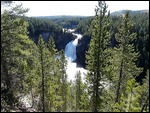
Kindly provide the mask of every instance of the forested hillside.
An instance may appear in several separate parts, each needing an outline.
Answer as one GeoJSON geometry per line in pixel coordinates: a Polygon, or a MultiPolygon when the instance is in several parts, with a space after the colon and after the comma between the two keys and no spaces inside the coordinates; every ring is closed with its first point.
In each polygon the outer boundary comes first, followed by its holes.
{"type": "MultiPolygon", "coordinates": [[[[130,43],[133,43],[134,45],[136,50],[140,52],[139,57],[136,63],[137,66],[145,68],[144,69],[143,71],[137,79],[140,83],[141,81],[141,80],[146,74],[147,69],[149,69],[149,13],[145,12],[143,13],[142,13],[131,15],[132,25],[133,26],[130,31],[132,32],[130,33],[136,33],[136,35],[137,35],[135,40],[130,43]]],[[[89,17],[84,20],[86,21],[80,21],[80,22],[76,28],[77,33],[78,32],[81,32],[83,35],[83,37],[80,41],[79,39],[79,43],[77,47],[78,63],[83,66],[86,67],[85,58],[85,53],[88,49],[89,48],[88,44],[90,43],[91,35],[91,31],[90,27],[92,20],[93,17],[89,17]]],[[[111,35],[110,33],[111,39],[110,46],[113,47],[117,46],[118,45],[118,41],[116,40],[115,35],[118,32],[117,27],[119,26],[122,19],[122,17],[116,16],[110,16],[112,22],[111,27],[111,35]]]]}
{"type": "Polygon", "coordinates": [[[63,31],[62,27],[63,28],[61,25],[57,24],[50,20],[45,18],[44,19],[42,18],[28,17],[24,17],[24,20],[28,22],[29,24],[28,28],[27,28],[29,32],[29,37],[34,40],[35,44],[36,43],[38,42],[38,38],[40,34],[41,34],[45,41],[48,42],[48,41],[51,35],[54,39],[55,43],[57,49],[59,50],[64,49],[66,44],[70,41],[76,38],[70,33],[64,32],[63,31]]]}
{"type": "Polygon", "coordinates": [[[24,8],[20,5],[16,5],[9,1],[1,1],[1,6],[3,10],[1,12],[1,112],[81,112],[149,112],[149,12],[131,15],[126,11],[124,15],[118,16],[112,15],[107,11],[108,7],[105,1],[98,1],[97,7],[95,7],[95,16],[87,17],[72,17],[68,16],[52,17],[27,17],[23,15],[29,10],[24,8]],[[79,39],[76,49],[76,53],[77,57],[76,61],[79,67],[84,67],[87,71],[83,82],[80,71],[76,72],[75,80],[71,81],[68,81],[68,76],[66,72],[67,62],[64,52],[67,43],[77,38],[70,33],[63,30],[63,28],[74,28],[76,33],[80,33],[84,36],[79,39]]]}
{"type": "Polygon", "coordinates": [[[64,28],[69,28],[67,29],[71,28],[69,29],[73,28],[72,29],[76,27],[79,23],[80,21],[85,19],[87,17],[83,16],[67,16],[63,15],[65,16],[61,15],[63,16],[40,16],[36,18],[41,18],[48,19],[56,23],[57,24],[58,24],[64,28]]]}

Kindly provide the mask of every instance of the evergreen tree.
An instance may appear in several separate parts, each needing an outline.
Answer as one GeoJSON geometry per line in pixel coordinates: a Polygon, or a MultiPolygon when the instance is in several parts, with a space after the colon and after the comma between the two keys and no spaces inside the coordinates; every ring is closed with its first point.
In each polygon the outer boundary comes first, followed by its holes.
{"type": "Polygon", "coordinates": [[[39,53],[39,58],[41,66],[40,67],[41,71],[40,72],[42,76],[41,87],[42,85],[42,91],[41,89],[42,95],[41,99],[42,103],[43,111],[47,111],[52,110],[53,104],[52,106],[53,101],[52,101],[54,96],[51,95],[55,95],[56,91],[55,91],[58,86],[59,83],[57,82],[58,80],[58,72],[57,72],[58,70],[55,59],[56,53],[55,53],[56,51],[54,47],[55,47],[53,38],[50,38],[48,43],[46,45],[46,43],[43,39],[41,35],[40,34],[38,43],[39,53]],[[50,107],[48,106],[51,105],[50,107]]]}
{"type": "Polygon", "coordinates": [[[105,77],[105,71],[104,73],[106,55],[105,51],[107,48],[108,43],[109,45],[109,40],[110,36],[109,34],[109,30],[108,28],[110,23],[109,18],[109,12],[107,16],[106,14],[107,10],[107,6],[105,2],[104,1],[100,1],[99,0],[98,5],[95,10],[96,15],[93,21],[92,22],[92,37],[90,44],[89,49],[86,56],[87,62],[87,67],[88,71],[87,78],[86,77],[88,84],[88,88],[91,100],[91,110],[95,112],[101,111],[100,107],[102,107],[101,104],[102,104],[102,100],[101,98],[103,90],[103,86],[102,81],[105,77]]]}
{"type": "MultiPolygon", "coordinates": [[[[134,48],[133,41],[135,40],[136,36],[136,34],[131,32],[130,30],[132,26],[132,23],[130,19],[129,13],[126,13],[123,17],[122,22],[118,28],[118,32],[115,36],[116,40],[117,40],[118,44],[117,46],[108,50],[110,54],[111,55],[107,58],[109,59],[107,63],[109,62],[109,64],[107,67],[106,71],[107,71],[109,76],[107,77],[110,81],[110,92],[115,96],[111,99],[115,101],[110,103],[113,105],[115,104],[116,106],[120,105],[120,108],[118,108],[118,111],[132,111],[130,108],[131,107],[128,101],[132,102],[133,100],[134,99],[129,99],[128,98],[129,96],[132,97],[131,95],[134,95],[132,90],[139,85],[135,86],[134,87],[134,82],[128,80],[132,80],[134,81],[136,76],[137,76],[141,73],[142,69],[136,66],[136,62],[138,58],[139,54],[136,50],[135,52],[135,46],[134,48]],[[131,82],[133,85],[130,91],[129,90],[127,95],[126,93],[126,89],[128,86],[129,85],[128,82],[131,82]],[[124,104],[124,103],[128,103],[128,104],[124,104]],[[122,107],[125,105],[126,107],[122,107]],[[129,106],[129,108],[127,107],[128,105],[129,106]]],[[[116,111],[116,108],[113,109],[116,111]]],[[[138,108],[137,105],[136,108],[138,108]]]]}
{"type": "Polygon", "coordinates": [[[26,72],[28,70],[28,66],[30,65],[29,61],[33,61],[34,60],[29,58],[32,56],[31,48],[32,46],[35,47],[35,46],[32,41],[28,38],[27,33],[27,26],[28,26],[27,22],[18,17],[24,15],[24,13],[28,11],[28,10],[23,8],[21,7],[23,6],[19,5],[12,6],[12,2],[6,1],[2,1],[1,4],[4,10],[2,10],[1,15],[1,87],[2,101],[2,105],[7,104],[5,105],[15,106],[17,105],[20,97],[21,93],[25,92],[25,80],[28,75],[26,72]],[[3,6],[7,6],[6,10],[3,6]]]}
{"type": "Polygon", "coordinates": [[[68,111],[71,112],[75,112],[76,110],[76,96],[75,85],[74,81],[70,81],[69,86],[69,92],[68,105],[68,109],[69,107],[68,111]]]}
{"type": "Polygon", "coordinates": [[[149,104],[149,70],[147,70],[147,73],[146,78],[143,79],[143,84],[141,88],[142,89],[141,94],[141,98],[139,100],[140,105],[141,109],[140,112],[149,112],[149,106],[148,108],[149,104]]]}
{"type": "Polygon", "coordinates": [[[128,80],[132,78],[135,77],[140,74],[141,70],[141,69],[136,66],[135,61],[136,61],[138,57],[138,53],[136,52],[134,47],[133,44],[129,44],[136,38],[136,34],[134,33],[131,34],[130,31],[130,29],[132,25],[129,15],[129,13],[128,13],[124,16],[123,21],[119,30],[119,33],[116,34],[116,38],[119,43],[117,51],[118,49],[120,52],[120,64],[118,85],[117,84],[116,98],[115,102],[119,102],[119,99],[122,92],[121,90],[123,90],[126,86],[127,79],[128,80]]]}
{"type": "Polygon", "coordinates": [[[48,42],[48,48],[50,53],[53,57],[57,57],[55,56],[57,51],[55,44],[54,39],[51,35],[48,42]]]}
{"type": "Polygon", "coordinates": [[[38,43],[39,51],[39,57],[41,64],[41,68],[42,80],[42,98],[43,110],[46,111],[54,112],[55,111],[60,111],[60,107],[62,102],[61,103],[61,98],[59,90],[60,90],[61,83],[60,82],[60,76],[61,76],[59,72],[60,72],[59,61],[60,60],[56,59],[57,53],[58,55],[56,48],[55,50],[55,46],[54,42],[53,37],[50,37],[48,43],[46,44],[41,36],[42,35],[40,35],[38,43]]]}
{"type": "Polygon", "coordinates": [[[78,113],[81,108],[81,104],[80,106],[81,100],[81,92],[82,94],[81,87],[82,84],[80,83],[82,82],[81,79],[81,75],[80,71],[76,73],[76,78],[75,76],[76,80],[75,82],[76,90],[76,110],[78,113]]]}
{"type": "Polygon", "coordinates": [[[45,102],[45,110],[48,111],[52,112],[57,111],[66,111],[67,109],[67,99],[68,87],[66,71],[65,72],[66,65],[66,61],[64,56],[64,52],[63,51],[57,52],[57,48],[56,50],[55,45],[53,37],[50,37],[48,42],[47,45],[48,49],[47,58],[48,58],[46,63],[45,61],[46,66],[45,69],[45,102]]]}
{"type": "Polygon", "coordinates": [[[75,81],[75,85],[76,95],[75,94],[76,98],[75,101],[76,99],[76,111],[79,112],[84,112],[89,111],[89,99],[87,89],[85,82],[84,84],[81,78],[81,73],[79,70],[76,74],[75,79],[76,77],[75,81]]]}
{"type": "Polygon", "coordinates": [[[114,111],[117,112],[136,112],[140,111],[140,106],[139,106],[140,104],[138,100],[141,98],[140,92],[141,86],[139,86],[139,85],[135,80],[134,78],[129,80],[128,79],[125,92],[121,94],[120,100],[120,104],[117,103],[113,106],[115,106],[114,111]]]}
{"type": "Polygon", "coordinates": [[[41,85],[42,91],[41,89],[42,95],[41,93],[42,97],[41,95],[42,107],[42,111],[45,112],[45,77],[46,71],[45,70],[48,57],[47,58],[48,54],[48,50],[44,41],[41,35],[39,37],[38,44],[39,52],[39,56],[41,67],[40,65],[41,73],[42,76],[40,77],[42,78],[41,85]]]}
{"type": "Polygon", "coordinates": [[[56,51],[54,42],[53,37],[50,37],[48,43],[46,45],[48,51],[47,56],[47,62],[45,62],[46,65],[45,70],[46,68],[45,83],[45,101],[46,99],[45,103],[46,103],[45,107],[46,111],[50,111],[51,112],[55,110],[54,105],[55,98],[56,94],[55,95],[56,91],[55,89],[58,87],[57,83],[58,85],[57,79],[58,79],[57,77],[59,76],[56,76],[56,73],[58,70],[57,62],[55,61],[56,51]]]}
{"type": "Polygon", "coordinates": [[[66,67],[67,63],[64,53],[63,49],[61,52],[60,50],[60,69],[61,83],[61,94],[63,103],[62,108],[62,110],[63,112],[67,111],[67,107],[68,97],[68,84],[66,71],[66,67]]]}

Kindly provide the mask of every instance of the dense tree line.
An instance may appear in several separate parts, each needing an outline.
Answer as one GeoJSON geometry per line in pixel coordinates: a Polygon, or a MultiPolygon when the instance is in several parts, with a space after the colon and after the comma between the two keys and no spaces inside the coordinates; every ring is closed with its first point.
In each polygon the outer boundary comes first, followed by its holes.
{"type": "Polygon", "coordinates": [[[94,17],[87,17],[85,18],[80,21],[75,29],[75,31],[84,35],[90,35],[91,33],[91,29],[89,29],[92,21],[94,17]]]}
{"type": "Polygon", "coordinates": [[[28,27],[27,28],[29,32],[28,36],[37,44],[38,42],[38,38],[40,34],[41,34],[44,40],[44,41],[48,42],[48,41],[51,35],[54,39],[54,41],[57,49],[59,50],[63,49],[63,50],[65,49],[65,45],[70,41],[76,38],[70,33],[64,32],[63,31],[63,27],[61,25],[57,24],[51,20],[46,18],[29,17],[28,17],[23,17],[23,19],[29,23],[28,27]]]}
{"type": "MultiPolygon", "coordinates": [[[[133,26],[131,29],[131,33],[136,33],[137,35],[135,40],[130,43],[133,43],[135,45],[135,49],[140,52],[140,55],[137,61],[136,60],[136,65],[144,68],[142,74],[141,72],[140,76],[137,76],[137,82],[138,80],[141,84],[142,82],[142,80],[146,74],[147,69],[149,69],[149,13],[137,13],[139,14],[134,14],[130,15],[130,17],[132,21],[133,26]]],[[[88,44],[90,43],[91,38],[92,30],[90,27],[91,23],[93,19],[92,18],[94,17],[88,17],[90,18],[86,18],[79,23],[76,29],[76,31],[82,34],[83,34],[83,38],[79,40],[79,46],[78,44],[77,49],[78,61],[79,63],[77,64],[84,66],[82,67],[86,67],[85,57],[85,53],[88,49],[89,48],[88,44]]],[[[111,47],[116,47],[114,46],[118,45],[118,41],[116,40],[115,35],[118,31],[117,27],[120,25],[122,18],[121,16],[110,15],[111,21],[112,21],[111,30],[111,47]]]]}
{"type": "Polygon", "coordinates": [[[29,31],[29,36],[40,36],[38,35],[42,33],[40,32],[47,32],[45,31],[50,32],[50,30],[52,34],[62,33],[60,32],[62,32],[62,28],[58,25],[48,19],[44,19],[33,17],[24,17],[24,20],[27,21],[28,21],[29,25],[28,29],[29,31]]]}
{"type": "MultiPolygon", "coordinates": [[[[147,112],[149,109],[147,106],[150,102],[145,99],[142,99],[146,102],[146,106],[141,100],[141,98],[146,97],[143,94],[144,89],[145,83],[141,86],[136,80],[136,76],[139,76],[143,69],[138,65],[136,64],[140,54],[134,42],[137,38],[137,34],[132,31],[133,23],[128,12],[124,15],[120,17],[121,21],[117,27],[117,32],[115,33],[115,37],[117,44],[112,48],[110,43],[111,39],[110,34],[112,29],[109,26],[111,22],[108,18],[109,14],[105,15],[107,11],[107,4],[103,1],[99,1],[97,6],[95,10],[96,15],[91,25],[92,29],[91,39],[88,52],[86,53],[87,67],[88,72],[86,78],[88,86],[88,93],[93,95],[90,95],[90,102],[92,103],[91,110],[96,112],[101,111],[107,111],[128,112],[143,111],[144,105],[147,112]],[[108,88],[106,89],[107,84],[108,88]]],[[[149,93],[146,95],[147,100],[149,97],[149,93]]],[[[147,77],[150,76],[146,74],[145,76],[147,77]]],[[[147,81],[149,81],[148,77],[147,81]]]]}
{"type": "Polygon", "coordinates": [[[85,20],[83,19],[87,17],[77,16],[49,16],[47,17],[38,17],[41,18],[46,18],[50,20],[63,27],[63,28],[72,29],[76,28],[76,27],[79,23],[81,20],[85,20]]]}
{"type": "MultiPolygon", "coordinates": [[[[2,1],[1,5],[7,9],[1,12],[1,111],[11,111],[15,109],[19,109],[22,111],[27,111],[22,100],[27,95],[31,105],[31,107],[38,111],[49,112],[68,111],[87,112],[91,111],[98,112],[107,112],[105,111],[114,112],[149,112],[149,66],[148,62],[149,54],[149,43],[147,42],[149,39],[149,19],[146,13],[138,15],[131,15],[127,12],[124,16],[118,17],[111,17],[107,9],[108,7],[105,1],[98,1],[98,5],[95,9],[95,16],[90,19],[88,17],[87,21],[80,21],[81,23],[76,30],[81,33],[85,33],[86,38],[90,38],[88,48],[85,55],[87,70],[85,81],[82,81],[80,71],[76,73],[75,81],[67,81],[66,67],[67,63],[64,54],[64,52],[61,48],[57,49],[57,43],[56,42],[57,36],[62,35],[64,36],[69,35],[64,33],[60,27],[49,20],[24,17],[24,13],[29,10],[22,8],[22,5],[13,6],[11,1],[2,1]],[[144,76],[141,84],[135,80],[140,74],[144,76]],[[44,39],[42,32],[49,32],[48,39],[44,39]],[[37,38],[37,43],[32,39],[35,35],[37,38]],[[116,41],[112,44],[112,38],[116,41]],[[84,29],[80,29],[82,24],[84,29]],[[90,21],[90,24],[87,22],[90,21]]],[[[60,36],[59,38],[64,38],[60,36]]]]}

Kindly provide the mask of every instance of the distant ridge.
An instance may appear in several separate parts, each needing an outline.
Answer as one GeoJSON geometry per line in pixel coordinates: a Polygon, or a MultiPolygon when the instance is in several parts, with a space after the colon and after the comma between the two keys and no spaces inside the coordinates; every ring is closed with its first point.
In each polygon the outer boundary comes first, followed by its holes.
{"type": "Polygon", "coordinates": [[[56,15],[52,16],[35,16],[38,18],[47,18],[51,19],[56,18],[73,18],[80,17],[78,18],[83,17],[87,17],[89,16],[85,16],[73,15],[56,15]]]}
{"type": "MultiPolygon", "coordinates": [[[[93,17],[94,15],[93,16],[89,16],[75,15],[54,15],[52,16],[32,16],[30,17],[42,18],[53,19],[58,18],[56,19],[61,18],[80,18],[89,17],[93,17]]],[[[147,9],[145,10],[121,10],[113,12],[109,15],[114,16],[119,16],[123,15],[128,11],[129,11],[130,14],[133,15],[131,14],[136,14],[149,13],[149,9],[147,9]]]]}
{"type": "Polygon", "coordinates": [[[132,16],[132,14],[136,14],[149,13],[149,10],[135,10],[137,11],[129,10],[119,10],[121,11],[116,11],[111,13],[112,16],[119,16],[123,15],[128,11],[132,16]]]}

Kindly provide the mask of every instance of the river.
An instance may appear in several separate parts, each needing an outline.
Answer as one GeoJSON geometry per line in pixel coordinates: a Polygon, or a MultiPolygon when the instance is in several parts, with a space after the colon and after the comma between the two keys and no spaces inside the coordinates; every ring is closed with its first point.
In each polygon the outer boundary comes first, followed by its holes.
{"type": "Polygon", "coordinates": [[[77,57],[76,54],[76,47],[78,44],[78,39],[82,38],[82,35],[80,34],[74,33],[74,29],[66,29],[66,31],[72,33],[75,37],[76,35],[76,39],[72,41],[71,41],[66,45],[65,50],[65,55],[67,62],[67,67],[66,72],[68,76],[68,81],[71,81],[69,80],[73,81],[75,80],[75,76],[78,71],[80,71],[82,80],[85,81],[85,75],[87,72],[87,70],[83,68],[79,67],[77,67],[77,64],[73,61],[75,61],[77,57]]]}

